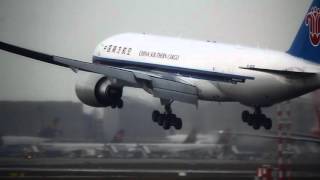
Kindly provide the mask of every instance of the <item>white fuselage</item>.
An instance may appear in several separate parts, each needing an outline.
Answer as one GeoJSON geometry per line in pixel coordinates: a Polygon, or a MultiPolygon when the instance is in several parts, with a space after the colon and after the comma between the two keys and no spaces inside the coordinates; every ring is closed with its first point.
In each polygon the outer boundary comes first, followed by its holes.
{"type": "Polygon", "coordinates": [[[214,72],[233,74],[244,76],[254,77],[254,80],[247,80],[243,83],[238,83],[234,84],[225,82],[211,81],[207,79],[200,79],[192,75],[188,76],[184,74],[180,78],[193,84],[199,88],[199,99],[203,100],[218,101],[236,101],[249,106],[269,106],[282,101],[296,97],[314,90],[320,87],[319,76],[308,78],[298,78],[257,71],[242,69],[239,67],[255,67],[276,70],[287,70],[299,72],[312,72],[316,73],[320,72],[320,66],[282,52],[237,46],[211,42],[207,42],[166,37],[143,34],[126,33],[110,37],[99,44],[94,53],[94,57],[104,58],[113,60],[114,62],[121,61],[128,63],[132,63],[132,67],[139,65],[150,64],[156,67],[159,66],[170,69],[175,68],[183,68],[191,71],[214,72]]]}

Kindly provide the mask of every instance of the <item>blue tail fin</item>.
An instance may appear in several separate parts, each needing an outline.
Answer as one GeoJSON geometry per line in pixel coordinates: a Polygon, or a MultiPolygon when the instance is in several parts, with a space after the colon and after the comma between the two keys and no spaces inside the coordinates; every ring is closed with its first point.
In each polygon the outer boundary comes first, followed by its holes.
{"type": "Polygon", "coordinates": [[[301,26],[291,47],[288,51],[289,54],[320,64],[320,0],[314,0],[309,9],[301,26]]]}

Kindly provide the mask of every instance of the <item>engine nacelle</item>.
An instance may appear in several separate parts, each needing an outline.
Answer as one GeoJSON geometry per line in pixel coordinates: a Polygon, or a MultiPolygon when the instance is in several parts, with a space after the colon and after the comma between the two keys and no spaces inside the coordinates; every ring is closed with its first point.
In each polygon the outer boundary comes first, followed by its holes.
{"type": "Polygon", "coordinates": [[[122,96],[122,87],[117,87],[116,85],[112,84],[110,80],[106,77],[102,75],[89,73],[91,74],[87,75],[85,76],[87,77],[82,76],[78,78],[75,89],[77,97],[85,104],[94,107],[99,107],[116,106],[116,105],[120,100],[122,104],[121,98],[122,96]]]}

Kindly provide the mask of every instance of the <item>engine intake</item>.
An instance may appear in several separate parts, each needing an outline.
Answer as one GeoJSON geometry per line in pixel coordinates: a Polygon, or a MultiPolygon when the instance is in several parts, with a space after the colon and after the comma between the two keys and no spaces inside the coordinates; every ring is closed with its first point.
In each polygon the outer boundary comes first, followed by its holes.
{"type": "Polygon", "coordinates": [[[123,88],[115,85],[116,84],[111,84],[111,81],[106,77],[102,75],[94,74],[89,74],[88,76],[84,77],[79,77],[78,81],[77,81],[75,89],[77,97],[85,104],[94,107],[105,107],[112,106],[113,108],[117,106],[120,108],[124,105],[121,99],[123,90],[123,88]]]}

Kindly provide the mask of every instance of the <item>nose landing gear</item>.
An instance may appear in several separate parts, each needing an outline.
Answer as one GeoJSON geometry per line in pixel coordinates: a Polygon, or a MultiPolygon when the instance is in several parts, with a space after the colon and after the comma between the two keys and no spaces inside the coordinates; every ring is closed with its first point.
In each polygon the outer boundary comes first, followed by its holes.
{"type": "Polygon", "coordinates": [[[261,127],[263,126],[265,129],[270,130],[272,127],[272,120],[266,116],[266,115],[262,113],[260,107],[256,107],[254,113],[252,114],[247,111],[243,111],[242,114],[242,118],[243,122],[248,123],[248,125],[253,127],[253,129],[257,130],[261,127]]]}

